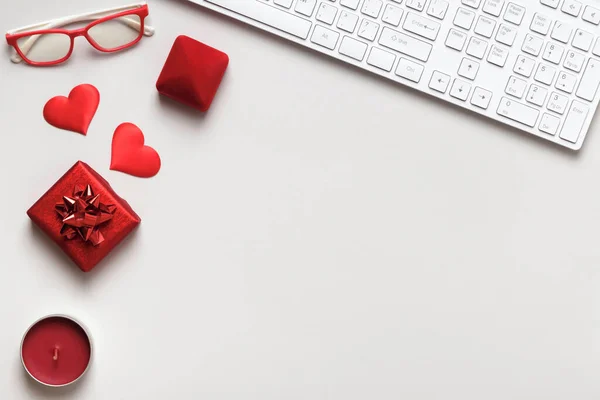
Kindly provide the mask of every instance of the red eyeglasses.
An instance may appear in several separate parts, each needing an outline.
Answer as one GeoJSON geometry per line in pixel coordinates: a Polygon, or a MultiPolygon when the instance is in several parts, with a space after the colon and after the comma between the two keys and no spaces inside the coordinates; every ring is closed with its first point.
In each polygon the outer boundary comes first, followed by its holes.
{"type": "Polygon", "coordinates": [[[149,13],[148,6],[145,2],[131,5],[53,20],[9,31],[6,35],[7,43],[15,48],[15,52],[10,59],[17,64],[23,60],[30,65],[39,66],[55,65],[64,62],[71,56],[74,46],[74,39],[79,36],[84,36],[93,47],[102,52],[116,52],[130,47],[138,43],[143,36],[151,36],[155,33],[153,27],[145,26],[144,22],[149,13]],[[71,24],[90,20],[94,21],[81,29],[58,29],[62,27],[71,24]]]}

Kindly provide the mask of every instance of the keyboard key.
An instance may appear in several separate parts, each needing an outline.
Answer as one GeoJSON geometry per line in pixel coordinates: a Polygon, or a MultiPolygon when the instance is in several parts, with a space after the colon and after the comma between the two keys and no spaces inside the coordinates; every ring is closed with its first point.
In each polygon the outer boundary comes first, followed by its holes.
{"type": "Polygon", "coordinates": [[[368,40],[373,41],[375,38],[379,29],[379,24],[369,20],[363,19],[360,26],[358,30],[358,36],[368,40]]]}
{"type": "Polygon", "coordinates": [[[256,21],[281,31],[302,39],[307,39],[312,26],[311,22],[294,14],[286,12],[280,9],[261,2],[251,2],[231,0],[206,0],[212,3],[238,14],[244,15],[256,21]]]}
{"type": "Polygon", "coordinates": [[[317,2],[316,0],[297,0],[297,1],[295,9],[296,12],[309,17],[312,16],[315,7],[317,2]]]}
{"type": "Polygon", "coordinates": [[[565,0],[561,9],[564,13],[568,14],[575,17],[579,16],[583,4],[578,1],[574,0],[565,0]]]}
{"type": "Polygon", "coordinates": [[[470,80],[474,80],[476,77],[480,66],[477,62],[470,60],[464,57],[459,67],[457,74],[470,80]]]}
{"type": "Polygon", "coordinates": [[[560,0],[541,0],[541,2],[542,4],[555,9],[558,7],[560,0]]]}
{"type": "Polygon", "coordinates": [[[572,32],[572,28],[568,25],[557,21],[554,26],[551,36],[554,39],[563,43],[568,43],[572,32]]]}
{"type": "Polygon", "coordinates": [[[383,4],[381,0],[364,0],[363,7],[362,5],[361,12],[364,14],[374,18],[378,18],[380,12],[383,4]]]}
{"type": "Polygon", "coordinates": [[[392,4],[388,4],[385,9],[382,19],[383,22],[397,27],[400,23],[403,13],[402,9],[392,4]]]}
{"type": "Polygon", "coordinates": [[[494,44],[491,49],[487,59],[489,63],[502,67],[504,67],[509,54],[509,51],[506,49],[494,44]]]}
{"type": "Polygon", "coordinates": [[[537,69],[534,79],[539,82],[547,85],[551,85],[554,78],[556,74],[556,69],[548,65],[540,64],[537,69]]]}
{"type": "Polygon", "coordinates": [[[589,59],[588,63],[576,93],[577,96],[585,100],[592,102],[595,98],[598,87],[600,84],[600,61],[593,59],[589,59]]]}
{"type": "Polygon", "coordinates": [[[548,90],[539,86],[532,84],[530,87],[526,100],[530,103],[534,104],[538,106],[543,106],[547,96],[548,90]]]}
{"type": "Polygon", "coordinates": [[[530,77],[532,73],[535,66],[535,61],[531,59],[521,55],[519,55],[515,64],[513,71],[518,74],[526,77],[530,77]]]}
{"type": "Polygon", "coordinates": [[[274,2],[275,4],[289,9],[291,7],[293,0],[274,0],[274,2]]]}
{"type": "Polygon", "coordinates": [[[567,106],[568,106],[569,98],[558,93],[553,92],[550,97],[547,107],[547,109],[556,113],[562,116],[566,110],[567,106]]]}
{"type": "Polygon", "coordinates": [[[356,40],[347,36],[343,37],[339,50],[339,53],[359,61],[362,61],[368,47],[366,43],[356,40]]]}
{"type": "Polygon", "coordinates": [[[480,5],[481,1],[482,0],[462,0],[462,4],[469,7],[476,9],[478,9],[480,5]]]}
{"type": "Polygon", "coordinates": [[[501,24],[496,35],[496,41],[497,41],[508,46],[512,46],[514,42],[515,38],[517,34],[517,28],[513,27],[506,24],[501,24]]]}
{"type": "Polygon", "coordinates": [[[353,10],[356,10],[358,7],[360,0],[340,0],[340,4],[345,7],[347,7],[353,10]]]}
{"type": "Polygon", "coordinates": [[[505,12],[504,16],[504,20],[517,25],[521,24],[525,14],[526,10],[525,8],[519,5],[513,3],[509,3],[505,12]]]}
{"type": "Polygon", "coordinates": [[[504,0],[485,0],[485,2],[483,8],[483,12],[498,17],[500,16],[502,9],[504,5],[504,0]]]}
{"type": "Polygon", "coordinates": [[[578,138],[585,123],[589,110],[588,106],[578,101],[573,101],[560,134],[560,138],[561,138],[572,143],[576,143],[578,138]]]}
{"type": "Polygon", "coordinates": [[[433,41],[436,39],[440,28],[440,24],[429,19],[420,16],[409,11],[402,27],[407,31],[413,33],[417,35],[433,41]]]}
{"type": "Polygon", "coordinates": [[[455,79],[450,92],[450,96],[465,102],[470,94],[471,86],[469,83],[462,81],[458,79],[455,79]]]}
{"type": "Polygon", "coordinates": [[[596,42],[596,43],[593,50],[592,51],[593,54],[597,56],[600,56],[600,37],[596,42]]]}
{"type": "Polygon", "coordinates": [[[538,56],[540,54],[544,41],[541,39],[531,34],[527,34],[523,43],[522,50],[524,52],[530,54],[534,56],[538,56]]]}
{"type": "Polygon", "coordinates": [[[584,21],[591,23],[595,25],[599,25],[600,23],[600,10],[590,6],[586,6],[582,17],[584,21]]]}
{"type": "Polygon", "coordinates": [[[428,15],[441,20],[445,18],[449,5],[448,1],[444,0],[431,0],[430,5],[427,11],[428,15]]]}
{"type": "Polygon", "coordinates": [[[432,50],[432,45],[407,35],[386,27],[385,26],[379,39],[379,44],[386,47],[424,62],[427,61],[432,50]]]}
{"type": "Polygon", "coordinates": [[[573,47],[585,51],[589,51],[593,43],[594,37],[591,33],[578,29],[576,32],[572,42],[573,47]]]}
{"type": "Polygon", "coordinates": [[[564,67],[575,72],[579,72],[582,70],[585,60],[585,56],[581,54],[571,50],[567,54],[564,63],[564,67]]]}
{"type": "Polygon", "coordinates": [[[539,130],[545,133],[549,134],[553,136],[557,133],[560,123],[560,119],[552,115],[546,113],[542,116],[539,128],[539,130]]]}
{"type": "Polygon", "coordinates": [[[455,16],[453,23],[457,26],[465,29],[469,31],[473,23],[475,17],[475,13],[464,8],[459,8],[455,16]]]}
{"type": "Polygon", "coordinates": [[[540,112],[536,109],[517,102],[507,97],[503,97],[500,102],[497,112],[497,114],[530,127],[534,127],[540,112]]]}
{"type": "Polygon", "coordinates": [[[427,0],[406,0],[406,6],[415,10],[419,11],[423,11],[426,1],[427,0]]]}
{"type": "Polygon", "coordinates": [[[340,29],[350,33],[353,33],[356,27],[359,17],[356,15],[346,11],[342,11],[338,20],[337,27],[340,29]]]}
{"type": "Polygon", "coordinates": [[[417,83],[420,81],[424,68],[422,65],[416,63],[404,58],[401,58],[395,71],[396,75],[414,82],[417,83]]]}
{"type": "Polygon", "coordinates": [[[564,49],[562,46],[555,44],[551,42],[547,42],[543,56],[541,57],[545,60],[558,65],[560,62],[564,53],[564,49]]]}
{"type": "Polygon", "coordinates": [[[471,56],[482,60],[489,44],[485,41],[476,37],[472,37],[467,48],[466,53],[471,56]]]}
{"type": "Polygon", "coordinates": [[[513,76],[511,76],[508,81],[505,91],[508,94],[521,99],[525,93],[527,85],[527,82],[523,80],[513,76]]]}
{"type": "Polygon", "coordinates": [[[575,88],[578,79],[574,76],[565,72],[561,72],[557,80],[555,87],[560,90],[567,93],[572,93],[575,88]]]}
{"type": "Polygon", "coordinates": [[[479,87],[476,87],[473,93],[471,100],[471,104],[477,107],[484,109],[488,108],[492,97],[492,93],[486,90],[479,87]]]}
{"type": "Polygon", "coordinates": [[[483,15],[478,18],[474,31],[478,34],[483,36],[490,39],[494,31],[496,25],[496,21],[483,15]]]}
{"type": "Polygon", "coordinates": [[[332,50],[334,49],[337,43],[339,37],[339,33],[328,29],[319,25],[316,25],[311,38],[311,42],[332,50]]]}
{"type": "Polygon", "coordinates": [[[394,54],[388,52],[381,49],[377,47],[373,46],[367,60],[367,63],[378,68],[390,72],[396,57],[394,54]]]}
{"type": "Polygon", "coordinates": [[[445,44],[449,47],[454,49],[458,51],[462,51],[467,38],[467,34],[463,32],[454,29],[450,29],[445,44]]]}
{"type": "Polygon", "coordinates": [[[321,3],[317,12],[316,19],[326,24],[331,25],[334,21],[338,11],[336,7],[330,5],[325,3],[321,3]]]}
{"type": "Polygon", "coordinates": [[[542,35],[547,35],[549,31],[552,21],[547,16],[537,13],[536,13],[533,18],[530,28],[533,31],[542,35]]]}
{"type": "Polygon", "coordinates": [[[447,89],[448,85],[450,81],[450,77],[449,76],[438,71],[434,71],[434,72],[429,83],[429,88],[441,93],[445,93],[447,89]]]}

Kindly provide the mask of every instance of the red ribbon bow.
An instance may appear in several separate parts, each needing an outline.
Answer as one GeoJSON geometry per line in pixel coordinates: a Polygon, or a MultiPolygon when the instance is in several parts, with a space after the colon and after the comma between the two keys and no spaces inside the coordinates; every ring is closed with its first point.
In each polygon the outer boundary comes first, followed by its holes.
{"type": "Polygon", "coordinates": [[[95,247],[104,241],[104,237],[100,231],[99,226],[111,220],[116,210],[116,206],[112,204],[108,205],[100,202],[100,195],[95,195],[89,183],[85,188],[80,185],[75,185],[72,197],[63,196],[63,202],[56,204],[55,209],[62,219],[63,224],[60,233],[68,239],[73,239],[78,235],[85,241],[90,241],[95,247]]]}

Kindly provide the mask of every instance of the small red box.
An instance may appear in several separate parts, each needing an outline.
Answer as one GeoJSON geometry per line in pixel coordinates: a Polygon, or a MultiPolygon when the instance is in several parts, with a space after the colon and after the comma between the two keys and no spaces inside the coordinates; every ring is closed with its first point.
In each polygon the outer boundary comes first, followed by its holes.
{"type": "Polygon", "coordinates": [[[164,95],[202,111],[207,111],[212,102],[229,62],[229,57],[225,53],[197,41],[187,36],[181,35],[176,38],[156,84],[157,90],[164,95]]]}
{"type": "Polygon", "coordinates": [[[28,216],[39,227],[85,272],[90,271],[141,222],[140,218],[133,210],[126,201],[119,197],[110,186],[108,182],[88,165],[79,161],[68,171],[27,211],[28,216]],[[102,221],[93,232],[85,227],[81,228],[83,232],[88,232],[92,239],[86,239],[78,233],[70,238],[66,235],[76,232],[63,223],[63,217],[57,209],[72,200],[81,201],[83,207],[75,210],[83,211],[78,215],[82,218],[73,220],[88,222],[90,217],[94,223],[102,221]],[[83,201],[84,197],[75,196],[74,191],[77,187],[92,190],[89,200],[83,201]],[[103,219],[98,219],[93,215],[96,210],[102,210],[103,219]],[[93,238],[102,240],[100,244],[94,245],[93,238]],[[109,218],[105,218],[108,213],[113,216],[109,218]]]}

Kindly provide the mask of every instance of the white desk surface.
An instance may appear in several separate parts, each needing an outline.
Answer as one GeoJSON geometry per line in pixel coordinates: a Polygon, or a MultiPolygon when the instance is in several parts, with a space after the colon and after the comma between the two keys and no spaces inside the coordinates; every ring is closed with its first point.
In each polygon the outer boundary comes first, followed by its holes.
{"type": "MultiPolygon", "coordinates": [[[[597,400],[600,392],[600,124],[594,124],[581,153],[571,153],[330,60],[183,1],[150,0],[151,20],[158,33],[129,51],[116,55],[99,54],[80,37],[71,61],[59,68],[34,68],[10,63],[7,50],[0,62],[0,119],[2,123],[0,211],[0,399],[165,400],[397,399],[420,400],[597,400]],[[25,212],[78,158],[88,163],[106,178],[144,219],[138,231],[90,274],[81,273],[28,219],[25,212]],[[89,326],[97,348],[91,371],[79,385],[63,390],[45,390],[26,378],[19,361],[19,343],[26,327],[40,316],[56,312],[73,314],[89,326]],[[154,85],[175,36],[184,33],[230,54],[230,65],[210,111],[204,116],[159,96],[154,85]],[[125,120],[138,124],[164,161],[160,174],[148,181],[108,170],[113,129],[125,120]],[[42,120],[42,108],[48,99],[84,82],[98,86],[102,100],[87,137],[55,129],[42,120]]],[[[53,2],[0,0],[0,31],[56,17],[118,5],[117,1],[57,0],[53,2]]]]}

